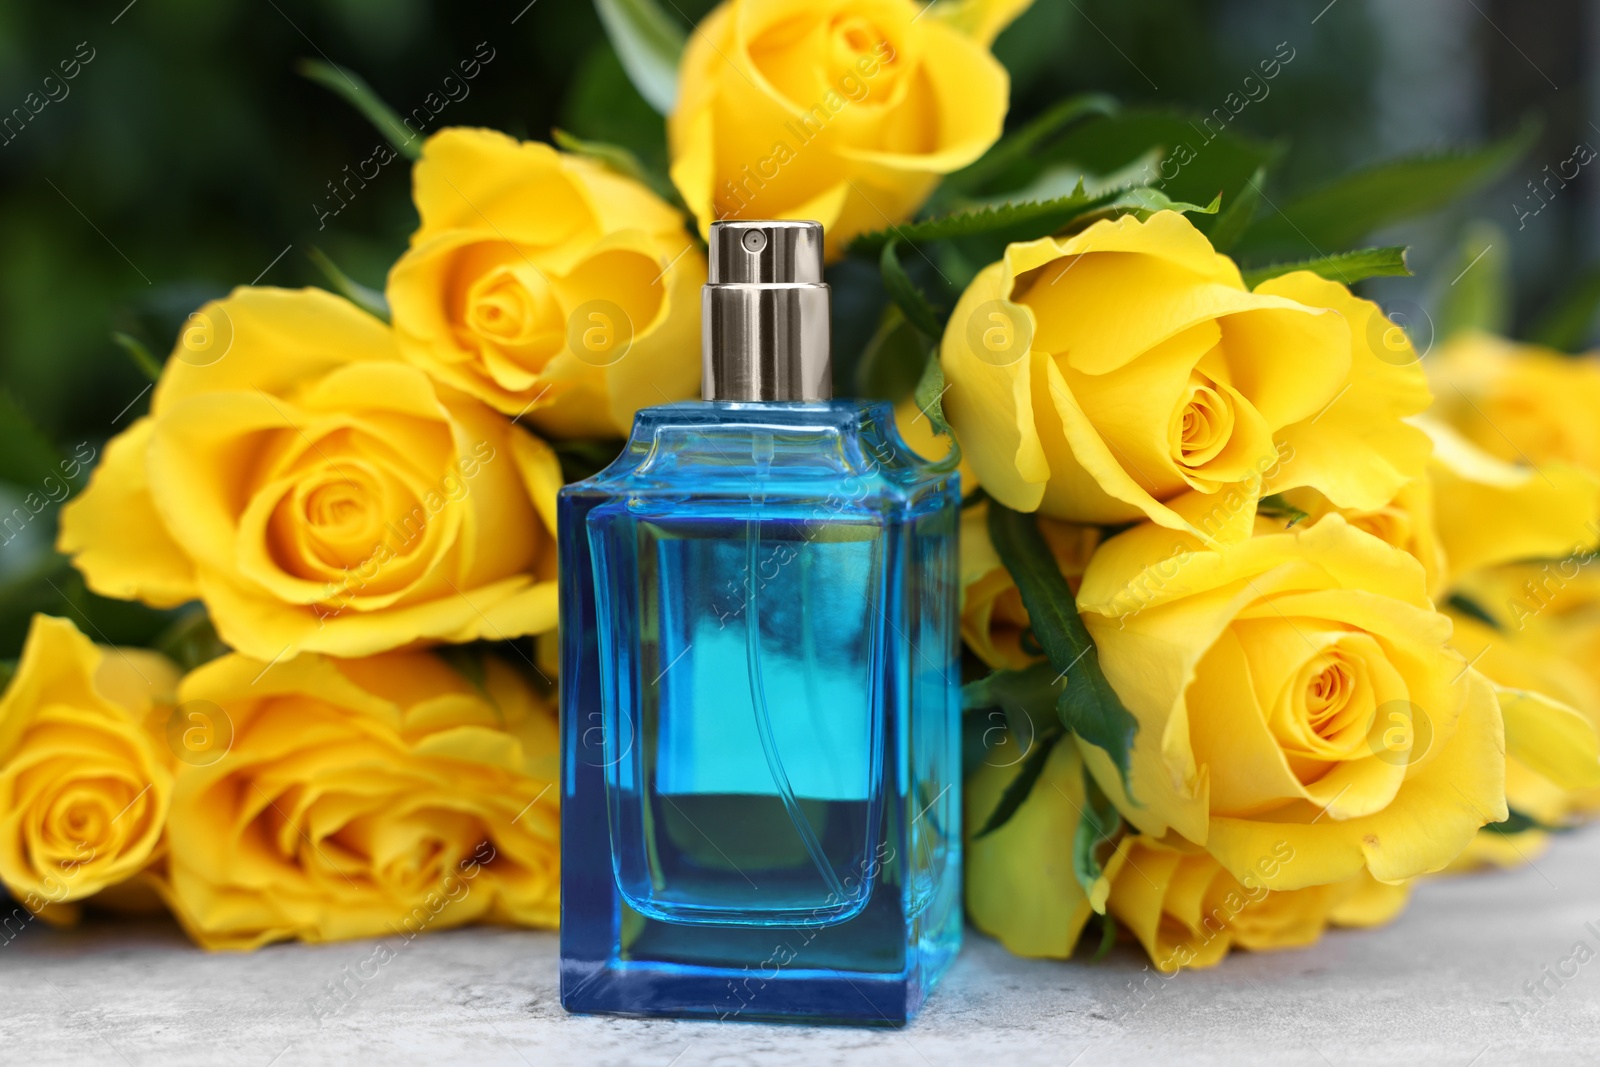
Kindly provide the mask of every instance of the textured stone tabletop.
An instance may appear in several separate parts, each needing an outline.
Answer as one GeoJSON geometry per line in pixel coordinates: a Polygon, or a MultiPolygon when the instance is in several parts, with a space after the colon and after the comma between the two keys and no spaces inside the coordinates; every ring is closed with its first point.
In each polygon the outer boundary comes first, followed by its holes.
{"type": "Polygon", "coordinates": [[[1140,955],[1121,947],[1102,965],[1019,960],[970,930],[964,952],[919,1020],[903,1031],[625,1020],[566,1016],[557,1002],[554,934],[481,929],[427,935],[402,948],[343,1005],[327,997],[328,985],[375,956],[376,942],[272,947],[250,955],[205,955],[165,924],[101,925],[63,933],[32,923],[0,950],[0,1064],[236,1064],[254,1067],[352,1063],[419,1064],[729,1067],[744,1064],[1078,1064],[1428,1064],[1491,1067],[1509,1064],[1600,1063],[1600,959],[1571,963],[1579,941],[1600,953],[1600,828],[1562,838],[1533,868],[1424,884],[1399,922],[1384,931],[1335,931],[1312,949],[1259,955],[1236,954],[1214,970],[1183,974],[1140,995],[1133,986],[1148,978],[1140,955]],[[1536,1010],[1523,985],[1543,979],[1551,994],[1536,1010]],[[1557,970],[1577,973],[1557,986],[1557,970]]]}

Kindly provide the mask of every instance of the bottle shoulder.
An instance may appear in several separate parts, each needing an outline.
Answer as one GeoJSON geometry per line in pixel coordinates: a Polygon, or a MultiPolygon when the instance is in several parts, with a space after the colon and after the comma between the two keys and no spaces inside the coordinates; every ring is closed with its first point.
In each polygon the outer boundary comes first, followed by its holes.
{"type": "Polygon", "coordinates": [[[845,491],[864,507],[880,509],[913,505],[918,509],[959,503],[958,474],[932,464],[912,450],[896,431],[891,407],[887,403],[837,400],[803,403],[685,402],[640,410],[624,450],[605,470],[561,490],[563,498],[672,497],[704,496],[748,500],[755,492],[767,498],[827,497],[845,491]]]}

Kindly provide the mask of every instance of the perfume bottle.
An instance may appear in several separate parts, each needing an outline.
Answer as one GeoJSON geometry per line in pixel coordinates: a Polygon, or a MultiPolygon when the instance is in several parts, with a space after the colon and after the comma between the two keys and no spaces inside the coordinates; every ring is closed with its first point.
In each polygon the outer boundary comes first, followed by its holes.
{"type": "Polygon", "coordinates": [[[641,410],[624,453],[602,472],[560,493],[562,773],[561,997],[570,1012],[897,1025],[912,1017],[958,949],[961,929],[957,476],[923,461],[898,436],[888,404],[831,400],[829,288],[822,280],[822,228],[814,222],[746,221],[713,224],[703,308],[703,400],[641,410]]]}

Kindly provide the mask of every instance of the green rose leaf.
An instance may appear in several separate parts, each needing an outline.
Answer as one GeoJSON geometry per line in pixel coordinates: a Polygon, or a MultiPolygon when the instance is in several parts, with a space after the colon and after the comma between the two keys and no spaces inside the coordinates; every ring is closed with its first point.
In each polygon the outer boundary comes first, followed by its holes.
{"type": "Polygon", "coordinates": [[[1022,761],[1018,772],[1007,784],[996,806],[982,827],[972,835],[974,839],[981,838],[1005,825],[1028,798],[1042,773],[1055,746],[1065,734],[1058,732],[1039,738],[1022,761]]]}
{"type": "Polygon", "coordinates": [[[1401,246],[1387,246],[1370,248],[1304,260],[1242,270],[1245,284],[1252,289],[1263,282],[1296,271],[1309,271],[1327,279],[1350,285],[1366,278],[1385,276],[1410,276],[1411,272],[1405,261],[1406,248],[1401,246]]]}
{"type": "Polygon", "coordinates": [[[1510,331],[1512,307],[1509,244],[1506,234],[1492,223],[1477,221],[1467,227],[1454,260],[1446,269],[1449,280],[1435,316],[1437,340],[1443,340],[1458,332],[1472,330],[1505,335],[1510,331]]]}
{"type": "Polygon", "coordinates": [[[892,238],[884,244],[880,260],[880,269],[885,287],[892,301],[898,306],[908,322],[931,341],[936,341],[944,334],[940,315],[907,274],[900,262],[897,254],[898,238],[892,238]]]}
{"type": "Polygon", "coordinates": [[[45,479],[60,476],[59,464],[62,458],[57,448],[8,392],[0,390],[0,480],[23,488],[28,491],[40,491],[45,479]]]}
{"type": "Polygon", "coordinates": [[[962,686],[963,709],[969,711],[1000,707],[1005,714],[1008,729],[1019,744],[1030,743],[1039,736],[1057,727],[1055,708],[1063,689],[1064,681],[1055,667],[1046,661],[1020,670],[1000,670],[962,686]]]}
{"type": "Polygon", "coordinates": [[[570,153],[594,160],[613,172],[640,182],[669,202],[681,204],[676,189],[666,177],[648,170],[633,152],[623,146],[599,141],[582,139],[560,128],[552,128],[552,139],[558,147],[570,153]]]}
{"type": "Polygon", "coordinates": [[[172,660],[186,673],[227,653],[229,649],[217,633],[204,607],[194,606],[183,610],[173,622],[154,639],[152,647],[172,660]]]}
{"type": "Polygon", "coordinates": [[[1597,314],[1600,310],[1600,268],[1580,275],[1535,322],[1529,334],[1529,339],[1537,343],[1563,351],[1572,352],[1582,349],[1589,341],[1597,314]]]}
{"type": "Polygon", "coordinates": [[[1192,213],[1215,215],[1220,209],[1221,193],[1206,205],[1173,200],[1157,188],[1139,186],[1125,189],[1112,196],[1107,202],[1081,214],[1072,221],[1069,227],[1073,231],[1080,230],[1101,219],[1133,215],[1142,221],[1161,211],[1172,211],[1185,214],[1192,213]]]}
{"type": "Polygon", "coordinates": [[[670,114],[676,100],[678,85],[678,67],[687,37],[681,25],[664,11],[654,0],[595,0],[596,10],[611,42],[629,78],[647,102],[662,115],[670,114]]]}
{"type": "Polygon", "coordinates": [[[852,253],[875,255],[891,240],[915,243],[941,239],[981,236],[991,236],[1008,240],[1023,240],[1053,232],[1091,207],[1111,201],[1116,194],[1091,196],[1080,182],[1076,191],[1059,197],[959,210],[946,215],[866,233],[855,238],[849,247],[852,253]]]}
{"type": "Polygon", "coordinates": [[[390,319],[390,311],[385,293],[360,284],[350,277],[328,256],[318,248],[312,247],[308,252],[308,257],[323,273],[335,291],[364,310],[387,323],[390,319]]]}
{"type": "Polygon", "coordinates": [[[897,403],[914,392],[926,368],[930,346],[923,334],[909,323],[899,307],[892,303],[885,307],[878,328],[863,350],[855,375],[857,395],[865,397],[886,399],[897,403]]]}
{"type": "Polygon", "coordinates": [[[1008,171],[1027,160],[1040,145],[1074,123],[1091,116],[1112,114],[1118,109],[1115,99],[1097,92],[1075,96],[1061,101],[1017,130],[1005,136],[975,162],[945,178],[940,187],[941,192],[974,195],[996,186],[1003,189],[1020,187],[1021,182],[1006,184],[1003,179],[1008,171]]]}
{"type": "Polygon", "coordinates": [[[322,60],[302,59],[296,68],[301,75],[334,92],[361,112],[390,142],[401,154],[412,160],[419,160],[421,153],[419,135],[408,129],[389,105],[358,75],[347,69],[322,60]]]}
{"type": "Polygon", "coordinates": [[[1108,174],[1136,164],[1145,172],[1139,184],[1154,186],[1176,201],[1203,202],[1221,192],[1225,203],[1232,203],[1258,169],[1271,166],[1284,151],[1281,143],[1261,141],[1239,134],[1236,125],[1219,125],[1213,115],[1130,108],[1072,125],[1064,134],[1032,155],[1034,165],[1041,170],[1066,160],[1092,173],[1108,174]],[[1142,164],[1154,151],[1154,163],[1142,164]]]}
{"type": "Polygon", "coordinates": [[[1262,188],[1266,179],[1266,167],[1259,167],[1235,196],[1227,200],[1227,205],[1213,221],[1208,237],[1215,251],[1226,253],[1236,244],[1254,219],[1255,213],[1263,198],[1262,188]]]}
{"type": "Polygon", "coordinates": [[[1390,224],[1428,213],[1486,185],[1527,152],[1537,136],[1538,126],[1529,124],[1515,134],[1476,149],[1439,154],[1402,157],[1356,171],[1284,204],[1281,209],[1263,217],[1250,231],[1247,243],[1251,249],[1280,249],[1321,250],[1343,248],[1390,224]]]}
{"type": "Polygon", "coordinates": [[[1524,813],[1509,808],[1508,818],[1500,822],[1487,824],[1481,828],[1485,832],[1506,835],[1520,834],[1528,831],[1561,832],[1563,827],[1547,825],[1524,813]]]}
{"type": "Polygon", "coordinates": [[[1130,752],[1139,725],[1108,682],[1100,666],[1095,647],[1076,609],[1075,600],[1032,515],[1018,513],[991,499],[988,516],[989,532],[998,555],[1016,583],[1032,627],[1051,665],[1067,682],[1056,703],[1062,725],[1109,755],[1122,774],[1124,788],[1129,791],[1130,752]]]}
{"type": "Polygon", "coordinates": [[[111,340],[126,353],[137,368],[152,383],[159,381],[162,370],[162,365],[143,342],[130,334],[120,331],[112,331],[111,340]]]}
{"type": "Polygon", "coordinates": [[[1115,838],[1121,827],[1121,815],[1096,783],[1085,766],[1083,773],[1085,801],[1074,836],[1073,849],[1074,874],[1095,912],[1104,915],[1110,886],[1104,875],[1102,858],[1105,852],[1103,847],[1115,838]]]}
{"type": "MultiPolygon", "coordinates": [[[[942,397],[946,389],[938,352],[934,351],[928,357],[923,374],[913,394],[914,399],[920,411],[929,418],[936,433],[940,435],[950,435],[950,429],[942,411],[942,397]]],[[[952,447],[951,456],[957,456],[960,449],[952,447]]],[[[951,462],[949,456],[945,462],[951,462]]]]}

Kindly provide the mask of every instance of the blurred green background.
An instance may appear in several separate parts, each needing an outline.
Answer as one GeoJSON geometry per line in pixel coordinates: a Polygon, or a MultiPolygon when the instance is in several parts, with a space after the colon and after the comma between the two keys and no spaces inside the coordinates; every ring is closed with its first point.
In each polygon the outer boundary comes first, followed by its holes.
{"type": "MultiPolygon", "coordinates": [[[[239,284],[324,285],[308,254],[320,248],[362,283],[378,288],[414,224],[406,161],[396,160],[334,216],[328,186],[372,154],[381,137],[346,103],[295,73],[298,60],[319,57],[358,71],[402,115],[420,106],[465,59],[489,57],[467,89],[427,126],[482,125],[545,140],[555,125],[586,138],[627,143],[658,167],[665,159],[663,124],[627,82],[588,0],[520,0],[470,6],[420,0],[99,0],[89,5],[0,5],[0,116],[14,114],[0,139],[0,516],[11,513],[59,456],[102,445],[147,409],[149,379],[110,337],[122,330],[163,359],[185,314],[239,284]],[[58,97],[32,114],[29,94],[58,97]]],[[[1550,0],[1533,5],[1487,0],[1040,0],[995,46],[1013,76],[1012,127],[1073,92],[1104,91],[1125,102],[1208,113],[1285,43],[1295,56],[1230,128],[1287,145],[1267,188],[1273,203],[1354,168],[1400,154],[1487,141],[1541,118],[1537,142],[1490,187],[1446,211],[1377,237],[1379,243],[1412,243],[1415,277],[1368,283],[1368,295],[1428,310],[1446,291],[1468,222],[1484,218],[1499,229],[1473,231],[1513,282],[1508,328],[1527,333],[1586,278],[1600,254],[1600,202],[1589,166],[1530,218],[1513,206],[1580,142],[1600,146],[1600,1],[1550,0]]],[[[94,599],[51,549],[58,502],[0,543],[0,658],[16,656],[28,614],[38,610],[92,619],[97,640],[143,642],[170,620],[154,611],[94,599]]],[[[664,0],[662,8],[688,25],[711,6],[704,0],[664,0]]],[[[1567,334],[1592,341],[1593,322],[1586,316],[1567,334]]]]}

